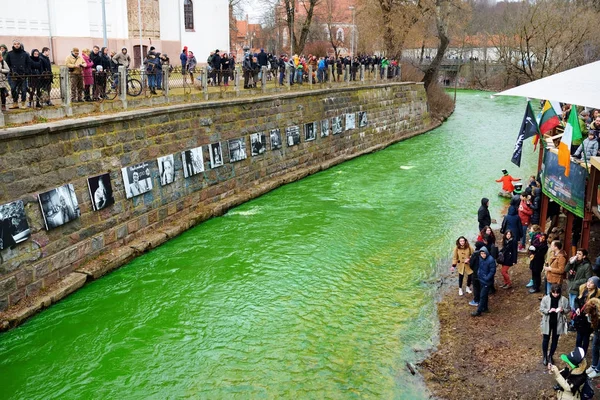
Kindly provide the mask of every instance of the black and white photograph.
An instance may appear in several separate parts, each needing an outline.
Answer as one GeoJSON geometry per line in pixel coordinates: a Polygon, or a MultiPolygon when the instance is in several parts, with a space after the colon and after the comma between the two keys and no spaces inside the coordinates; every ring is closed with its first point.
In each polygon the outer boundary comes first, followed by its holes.
{"type": "Polygon", "coordinates": [[[290,126],[285,129],[287,144],[288,147],[294,146],[299,144],[301,140],[300,135],[300,130],[299,126],[290,126]]]}
{"type": "Polygon", "coordinates": [[[173,183],[175,179],[175,175],[174,158],[173,154],[157,158],[157,161],[159,172],[161,186],[164,186],[173,183]]]}
{"type": "Polygon", "coordinates": [[[307,123],[304,125],[305,141],[312,141],[316,139],[316,123],[314,122],[310,122],[312,123],[307,123]]]}
{"type": "Polygon", "coordinates": [[[149,164],[145,162],[140,164],[130,166],[122,168],[122,173],[126,195],[128,199],[145,193],[150,191],[153,189],[149,164]]]}
{"type": "Polygon", "coordinates": [[[356,117],[355,113],[347,113],[345,119],[345,130],[349,130],[357,128],[356,127],[356,117]]]}
{"type": "Polygon", "coordinates": [[[80,217],[80,211],[73,184],[67,184],[62,186],[40,194],[38,196],[43,218],[45,223],[46,231],[63,225],[80,217]]]}
{"type": "Polygon", "coordinates": [[[362,127],[360,128],[367,126],[368,122],[367,116],[367,112],[365,111],[359,111],[358,114],[359,127],[362,127]]]}
{"type": "Polygon", "coordinates": [[[270,132],[270,136],[271,150],[276,150],[281,148],[282,146],[282,141],[280,129],[272,129],[270,132]]]}
{"type": "Polygon", "coordinates": [[[230,162],[237,162],[243,160],[247,158],[246,149],[246,143],[244,138],[240,138],[236,139],[232,139],[228,141],[228,145],[230,158],[230,162]]]}
{"type": "Polygon", "coordinates": [[[341,116],[337,116],[332,118],[332,134],[334,135],[343,133],[342,118],[341,116]]]}
{"type": "Polygon", "coordinates": [[[210,156],[211,168],[214,168],[222,166],[223,164],[222,147],[220,142],[216,143],[213,143],[209,145],[210,152],[210,156]]]}
{"type": "Polygon", "coordinates": [[[0,250],[11,248],[17,244],[26,240],[30,235],[30,230],[25,213],[23,200],[18,200],[13,202],[1,205],[0,206],[0,250]]]}
{"type": "Polygon", "coordinates": [[[204,171],[203,148],[201,147],[191,149],[181,152],[182,162],[184,173],[184,177],[187,178],[198,174],[204,171]]]}
{"type": "Polygon", "coordinates": [[[325,137],[329,136],[330,132],[330,123],[329,119],[326,119],[321,121],[321,137],[325,137]]]}
{"type": "Polygon", "coordinates": [[[88,187],[93,210],[98,211],[111,205],[114,204],[114,200],[110,177],[110,173],[88,178],[88,187]]]}
{"type": "Polygon", "coordinates": [[[257,156],[264,153],[266,150],[266,134],[263,132],[259,132],[250,135],[251,151],[251,156],[257,156]]]}

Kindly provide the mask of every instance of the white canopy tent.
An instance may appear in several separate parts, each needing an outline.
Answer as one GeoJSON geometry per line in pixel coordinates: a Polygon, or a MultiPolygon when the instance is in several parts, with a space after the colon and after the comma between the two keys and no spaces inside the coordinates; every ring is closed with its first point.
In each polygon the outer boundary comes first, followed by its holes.
{"type": "Polygon", "coordinates": [[[545,100],[551,100],[593,108],[600,108],[600,61],[596,61],[585,65],[562,72],[498,93],[495,95],[510,96],[517,96],[545,100]]]}

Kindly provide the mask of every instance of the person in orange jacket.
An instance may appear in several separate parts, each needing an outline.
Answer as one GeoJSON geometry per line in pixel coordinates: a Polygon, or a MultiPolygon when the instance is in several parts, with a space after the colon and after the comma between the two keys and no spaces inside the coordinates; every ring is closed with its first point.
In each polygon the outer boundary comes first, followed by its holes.
{"type": "Polygon", "coordinates": [[[502,169],[503,176],[495,181],[498,182],[502,182],[502,189],[499,195],[505,197],[512,197],[514,189],[514,186],[512,182],[521,181],[521,178],[514,178],[510,175],[506,169],[502,169]]]}

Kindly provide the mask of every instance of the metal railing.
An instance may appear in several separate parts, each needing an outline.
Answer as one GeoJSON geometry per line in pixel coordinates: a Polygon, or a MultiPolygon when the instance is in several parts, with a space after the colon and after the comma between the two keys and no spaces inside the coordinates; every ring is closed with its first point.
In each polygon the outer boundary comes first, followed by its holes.
{"type": "Polygon", "coordinates": [[[54,74],[50,73],[28,75],[8,74],[7,79],[10,88],[8,90],[6,94],[6,109],[23,108],[41,108],[46,106],[57,105],[61,104],[61,78],[60,74],[54,74]]]}

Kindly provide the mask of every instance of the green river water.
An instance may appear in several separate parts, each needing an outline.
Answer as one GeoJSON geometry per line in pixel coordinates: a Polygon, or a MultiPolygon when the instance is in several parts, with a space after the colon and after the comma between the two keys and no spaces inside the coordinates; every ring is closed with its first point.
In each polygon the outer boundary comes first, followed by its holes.
{"type": "Polygon", "coordinates": [[[477,228],[476,213],[483,195],[491,199],[492,218],[498,218],[502,202],[497,195],[502,167],[525,179],[534,168],[537,159],[527,142],[521,171],[509,162],[525,106],[524,99],[491,98],[488,92],[461,92],[452,118],[436,130],[351,161],[283,187],[202,224],[105,277],[90,284],[11,332],[0,335],[0,399],[136,399],[194,398],[217,399],[284,398],[328,398],[419,399],[429,397],[420,379],[406,371],[405,362],[418,362],[435,343],[437,328],[434,282],[441,268],[445,269],[455,238],[463,233],[472,238],[477,228]]]}

